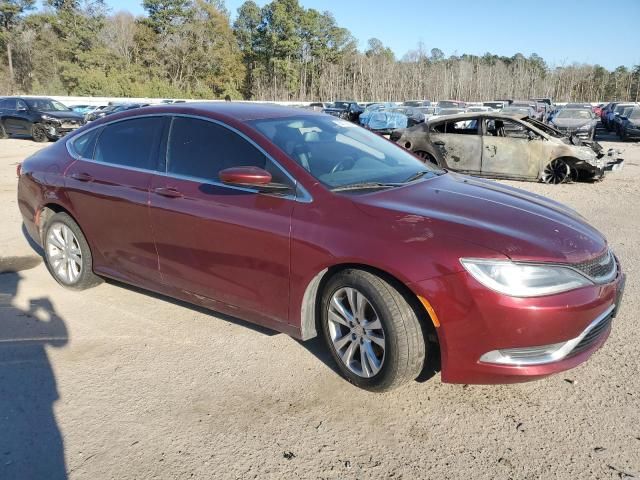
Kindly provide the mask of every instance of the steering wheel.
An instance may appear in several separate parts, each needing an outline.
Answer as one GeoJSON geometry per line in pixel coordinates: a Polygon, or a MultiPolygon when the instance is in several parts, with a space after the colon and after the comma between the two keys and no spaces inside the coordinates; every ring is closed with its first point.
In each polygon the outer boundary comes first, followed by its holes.
{"type": "Polygon", "coordinates": [[[334,173],[339,171],[343,171],[351,169],[353,167],[355,163],[355,159],[352,157],[347,157],[341,160],[332,168],[330,173],[334,173]]]}

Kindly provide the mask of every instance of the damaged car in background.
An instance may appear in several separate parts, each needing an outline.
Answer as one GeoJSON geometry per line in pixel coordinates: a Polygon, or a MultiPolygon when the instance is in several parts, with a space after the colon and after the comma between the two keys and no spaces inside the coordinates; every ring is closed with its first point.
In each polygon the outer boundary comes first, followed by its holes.
{"type": "Polygon", "coordinates": [[[0,97],[0,138],[5,138],[12,135],[32,138],[35,142],[45,142],[58,139],[70,132],[84,125],[85,121],[83,115],[72,110],[56,100],[42,97],[0,97]]]}
{"type": "Polygon", "coordinates": [[[575,135],[581,138],[591,140],[595,138],[596,127],[598,120],[593,112],[590,108],[562,108],[548,124],[567,136],[575,135]]]}
{"type": "Polygon", "coordinates": [[[622,169],[623,161],[619,156],[619,151],[611,149],[606,153],[597,142],[582,140],[574,136],[567,137],[557,130],[527,116],[514,116],[497,113],[468,113],[436,118],[414,127],[393,132],[391,139],[424,160],[450,170],[486,177],[536,181],[552,184],[557,184],[579,179],[601,179],[607,171],[622,169]]]}
{"type": "Polygon", "coordinates": [[[356,101],[337,101],[332,103],[330,107],[324,109],[323,112],[336,117],[353,122],[357,122],[364,110],[356,101]]]}
{"type": "Polygon", "coordinates": [[[396,130],[414,126],[425,121],[425,116],[418,108],[408,107],[394,107],[375,110],[360,116],[360,124],[367,129],[379,134],[387,136],[396,130]]]}

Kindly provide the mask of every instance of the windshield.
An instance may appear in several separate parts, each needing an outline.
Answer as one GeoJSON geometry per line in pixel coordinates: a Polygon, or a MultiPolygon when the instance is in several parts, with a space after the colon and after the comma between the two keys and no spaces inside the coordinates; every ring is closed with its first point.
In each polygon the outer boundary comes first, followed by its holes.
{"type": "Polygon", "coordinates": [[[38,111],[70,111],[72,110],[61,103],[54,100],[48,99],[26,99],[26,102],[31,109],[38,111]]]}
{"type": "Polygon", "coordinates": [[[638,108],[634,108],[628,116],[630,118],[635,118],[633,119],[640,118],[640,109],[638,108]]]}
{"type": "Polygon", "coordinates": [[[591,119],[592,115],[590,110],[572,109],[564,109],[559,111],[555,118],[579,119],[591,119]]]}
{"type": "Polygon", "coordinates": [[[419,172],[428,172],[421,178],[428,178],[442,172],[434,167],[424,164],[406,150],[373,133],[346,121],[324,116],[305,116],[260,120],[255,120],[250,123],[291,158],[298,163],[329,189],[372,182],[388,184],[405,182],[419,172]]]}
{"type": "Polygon", "coordinates": [[[527,108],[521,107],[523,108],[511,107],[507,107],[503,109],[502,108],[502,113],[513,114],[517,114],[530,115],[531,111],[527,108]]]}

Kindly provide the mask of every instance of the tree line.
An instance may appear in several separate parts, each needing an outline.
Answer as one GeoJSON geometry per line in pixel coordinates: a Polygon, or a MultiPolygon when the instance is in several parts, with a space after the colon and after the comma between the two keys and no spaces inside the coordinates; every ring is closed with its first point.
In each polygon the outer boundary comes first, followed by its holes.
{"type": "Polygon", "coordinates": [[[45,0],[43,9],[35,10],[35,0],[0,0],[0,44],[4,54],[0,56],[0,94],[27,94],[220,99],[228,96],[235,99],[306,101],[344,99],[391,101],[407,99],[450,99],[471,100],[514,98],[551,97],[557,101],[636,100],[640,97],[640,66],[629,68],[622,66],[610,71],[601,66],[580,64],[550,66],[537,54],[526,57],[518,52],[512,57],[492,55],[445,55],[437,48],[428,49],[422,44],[399,59],[379,39],[371,38],[363,52],[358,49],[357,42],[347,29],[338,25],[331,13],[304,8],[297,0],[274,0],[260,8],[253,0],[243,2],[233,21],[222,0],[142,0],[145,15],[136,18],[129,12],[110,13],[103,0],[45,0]]]}

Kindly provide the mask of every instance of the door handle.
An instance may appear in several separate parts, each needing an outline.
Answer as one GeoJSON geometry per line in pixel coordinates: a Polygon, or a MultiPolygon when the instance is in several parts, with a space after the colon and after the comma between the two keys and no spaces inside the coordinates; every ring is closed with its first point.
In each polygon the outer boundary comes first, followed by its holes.
{"type": "Polygon", "coordinates": [[[494,145],[488,145],[484,147],[493,155],[495,155],[497,151],[497,147],[494,145]]]}
{"type": "Polygon", "coordinates": [[[444,146],[445,144],[445,142],[441,140],[437,140],[433,142],[435,145],[440,146],[444,146]]]}
{"type": "Polygon", "coordinates": [[[71,174],[71,178],[72,178],[79,181],[86,182],[91,182],[95,179],[94,178],[93,176],[87,173],[75,173],[71,174]]]}
{"type": "Polygon", "coordinates": [[[158,187],[154,189],[153,188],[153,192],[159,195],[170,198],[180,198],[184,196],[181,192],[174,188],[170,187],[158,187]]]}

